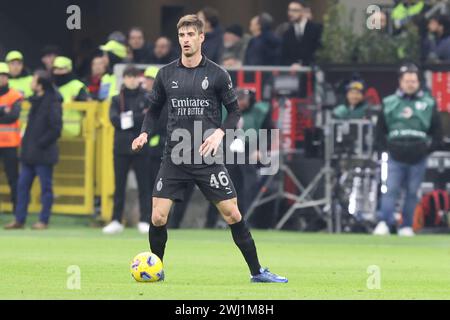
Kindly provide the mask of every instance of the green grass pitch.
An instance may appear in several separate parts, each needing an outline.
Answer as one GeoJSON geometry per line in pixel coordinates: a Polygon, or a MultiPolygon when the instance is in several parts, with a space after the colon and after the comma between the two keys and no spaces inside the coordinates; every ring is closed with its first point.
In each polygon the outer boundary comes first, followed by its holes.
{"type": "MultiPolygon", "coordinates": [[[[170,230],[165,260],[166,281],[162,283],[136,283],[129,273],[129,263],[135,254],[148,250],[147,237],[138,233],[136,229],[128,229],[122,234],[114,236],[104,236],[99,229],[89,228],[85,219],[54,216],[51,229],[44,231],[33,231],[29,229],[16,231],[0,231],[0,299],[255,299],[259,300],[268,299],[450,299],[450,243],[448,235],[437,236],[426,235],[413,238],[400,238],[396,236],[382,238],[365,235],[337,235],[266,231],[253,231],[262,264],[289,278],[289,284],[250,284],[246,265],[227,230],[208,231],[204,230],[170,230]],[[66,269],[73,264],[80,268],[81,289],[76,290],[67,289],[68,274],[66,269]],[[369,277],[368,268],[372,265],[378,266],[381,288],[369,289],[366,284],[369,277]]],[[[6,223],[12,216],[0,215],[0,223],[6,223]]],[[[30,216],[29,225],[36,220],[36,216],[30,216]]]]}

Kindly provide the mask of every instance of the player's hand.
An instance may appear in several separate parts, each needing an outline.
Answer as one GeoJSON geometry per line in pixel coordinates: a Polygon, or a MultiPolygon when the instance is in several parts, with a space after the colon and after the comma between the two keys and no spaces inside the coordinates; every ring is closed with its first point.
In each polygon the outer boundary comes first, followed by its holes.
{"type": "Polygon", "coordinates": [[[214,133],[206,139],[199,149],[199,152],[201,156],[208,156],[212,151],[212,155],[215,156],[223,137],[225,134],[223,130],[221,129],[216,129],[214,133]]]}
{"type": "Polygon", "coordinates": [[[135,152],[140,150],[146,144],[148,140],[148,136],[147,133],[141,133],[137,138],[133,140],[132,145],[132,150],[135,152]]]}

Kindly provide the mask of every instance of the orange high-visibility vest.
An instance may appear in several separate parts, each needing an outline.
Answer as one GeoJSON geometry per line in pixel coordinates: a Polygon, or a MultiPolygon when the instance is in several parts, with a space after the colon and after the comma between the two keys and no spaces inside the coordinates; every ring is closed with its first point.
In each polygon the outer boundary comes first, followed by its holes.
{"type": "MultiPolygon", "coordinates": [[[[20,128],[19,119],[14,122],[9,124],[0,124],[0,148],[13,147],[19,147],[21,142],[20,128]]],[[[0,106],[6,106],[10,111],[14,103],[23,98],[21,93],[11,88],[5,95],[0,96],[0,106]]]]}

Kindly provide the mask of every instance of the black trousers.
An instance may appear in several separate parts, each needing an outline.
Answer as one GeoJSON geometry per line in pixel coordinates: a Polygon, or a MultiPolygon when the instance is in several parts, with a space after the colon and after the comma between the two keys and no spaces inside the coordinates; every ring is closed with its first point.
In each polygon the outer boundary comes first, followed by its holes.
{"type": "Polygon", "coordinates": [[[10,189],[11,195],[11,200],[13,207],[13,212],[15,212],[15,208],[17,199],[17,189],[19,173],[18,149],[14,147],[9,148],[0,148],[0,157],[3,161],[4,169],[10,189]]]}
{"type": "Polygon", "coordinates": [[[148,166],[149,162],[147,153],[143,153],[141,154],[114,154],[114,162],[115,184],[114,200],[113,219],[121,222],[125,204],[125,198],[127,177],[130,169],[133,168],[136,176],[138,187],[138,191],[140,210],[140,221],[149,223],[151,210],[151,193],[149,175],[149,170],[148,166]]]}

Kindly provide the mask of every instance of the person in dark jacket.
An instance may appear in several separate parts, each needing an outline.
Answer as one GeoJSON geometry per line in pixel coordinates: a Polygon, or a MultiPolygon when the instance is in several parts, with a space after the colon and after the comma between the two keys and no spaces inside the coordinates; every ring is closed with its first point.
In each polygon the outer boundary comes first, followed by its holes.
{"type": "Polygon", "coordinates": [[[413,65],[401,66],[399,80],[399,88],[396,93],[383,99],[383,109],[378,118],[376,134],[376,145],[379,152],[387,151],[388,155],[387,190],[382,194],[379,215],[379,222],[374,231],[374,235],[386,235],[397,230],[394,215],[397,200],[403,188],[405,192],[405,199],[402,211],[402,224],[398,230],[399,236],[414,236],[412,227],[414,211],[418,201],[417,194],[425,174],[428,155],[440,147],[442,136],[440,120],[435,101],[431,95],[420,88],[419,69],[413,65]]]}
{"type": "Polygon", "coordinates": [[[148,94],[141,86],[139,78],[141,74],[138,69],[132,66],[128,66],[124,71],[123,76],[124,85],[119,94],[113,97],[110,108],[110,119],[115,129],[114,140],[114,167],[115,181],[114,204],[112,221],[102,229],[105,234],[115,234],[123,231],[124,227],[121,222],[125,203],[125,196],[127,177],[132,165],[137,179],[141,217],[137,227],[141,233],[148,233],[151,209],[150,204],[151,193],[149,187],[149,178],[148,163],[149,151],[147,145],[135,154],[131,149],[131,146],[135,136],[139,136],[144,116],[148,109],[148,94]]]}
{"type": "Polygon", "coordinates": [[[250,23],[250,31],[252,35],[247,47],[244,60],[244,65],[278,65],[280,61],[280,51],[281,41],[271,30],[273,19],[268,13],[263,13],[263,14],[253,17],[250,23]]]}
{"type": "Polygon", "coordinates": [[[210,7],[206,7],[201,10],[197,14],[200,20],[202,20],[204,24],[205,39],[202,45],[203,52],[207,58],[216,63],[220,63],[222,59],[223,49],[224,51],[223,42],[223,32],[222,28],[219,23],[219,12],[215,9],[210,7]]]}
{"type": "Polygon", "coordinates": [[[288,7],[288,16],[290,24],[288,28],[284,33],[282,37],[281,62],[282,65],[310,65],[314,60],[315,53],[319,47],[322,33],[322,25],[310,21],[305,14],[305,5],[299,1],[291,1],[288,7]]]}
{"type": "Polygon", "coordinates": [[[28,117],[27,127],[23,137],[20,157],[21,163],[21,168],[18,185],[17,203],[15,213],[15,221],[4,227],[7,229],[16,229],[24,227],[28,212],[28,207],[30,199],[30,190],[35,177],[39,176],[41,187],[41,197],[42,207],[38,222],[34,224],[32,228],[38,230],[45,229],[48,227],[53,201],[53,190],[52,186],[53,176],[53,169],[58,160],[59,153],[57,143],[62,131],[62,98],[53,85],[51,75],[45,71],[35,71],[31,85],[34,94],[30,99],[31,107],[28,117]]]}

